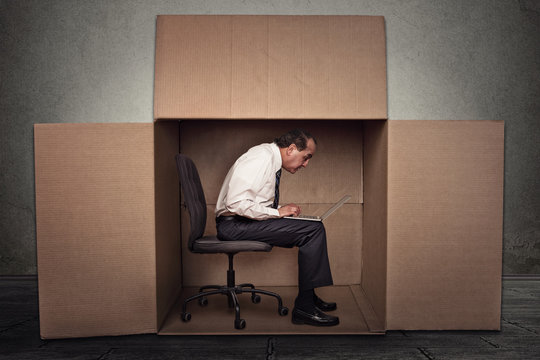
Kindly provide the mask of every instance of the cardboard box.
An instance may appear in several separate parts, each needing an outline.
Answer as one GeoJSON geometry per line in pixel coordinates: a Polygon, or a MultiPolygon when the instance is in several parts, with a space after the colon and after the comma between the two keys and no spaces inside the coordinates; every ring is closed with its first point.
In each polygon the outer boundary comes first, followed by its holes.
{"type": "MultiPolygon", "coordinates": [[[[151,124],[35,124],[36,213],[41,337],[52,338],[146,333],[177,334],[381,334],[388,329],[500,329],[502,230],[503,122],[494,121],[386,121],[386,93],[384,21],[381,17],[339,16],[159,16],[156,44],[155,123],[151,124]],[[191,303],[192,321],[184,324],[179,318],[178,303],[198,286],[213,283],[225,283],[226,256],[192,254],[187,250],[188,216],[183,209],[173,155],[180,151],[192,157],[199,168],[209,208],[207,233],[215,233],[212,212],[223,176],[236,157],[251,146],[266,141],[297,125],[311,130],[319,141],[318,152],[308,168],[296,175],[282,177],[282,202],[298,201],[306,211],[322,209],[349,192],[354,199],[325,223],[335,286],[321,289],[319,293],[338,302],[341,325],[327,329],[292,325],[289,317],[278,317],[273,300],[255,304],[241,296],[242,315],[249,325],[242,331],[235,330],[223,297],[210,298],[211,305],[202,309],[191,303]]],[[[235,261],[238,282],[248,281],[279,292],[292,310],[296,289],[296,250],[275,248],[269,253],[238,254],[235,261]]]]}

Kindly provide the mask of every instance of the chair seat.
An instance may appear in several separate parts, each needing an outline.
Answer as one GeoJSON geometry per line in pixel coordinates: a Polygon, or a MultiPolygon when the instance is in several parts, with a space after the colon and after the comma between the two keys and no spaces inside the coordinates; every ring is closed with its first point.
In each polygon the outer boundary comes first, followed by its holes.
{"type": "Polygon", "coordinates": [[[266,243],[257,241],[224,241],[220,240],[215,236],[205,236],[195,240],[193,244],[193,252],[200,253],[234,253],[246,251],[261,251],[268,252],[272,250],[272,246],[266,243]]]}

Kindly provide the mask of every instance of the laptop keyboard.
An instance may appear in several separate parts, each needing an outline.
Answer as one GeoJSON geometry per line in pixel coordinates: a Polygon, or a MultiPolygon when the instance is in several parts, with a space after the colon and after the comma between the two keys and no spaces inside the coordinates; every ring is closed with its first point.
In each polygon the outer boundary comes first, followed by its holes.
{"type": "Polygon", "coordinates": [[[299,218],[312,219],[316,219],[320,218],[318,216],[306,215],[301,215],[297,216],[299,218]]]}

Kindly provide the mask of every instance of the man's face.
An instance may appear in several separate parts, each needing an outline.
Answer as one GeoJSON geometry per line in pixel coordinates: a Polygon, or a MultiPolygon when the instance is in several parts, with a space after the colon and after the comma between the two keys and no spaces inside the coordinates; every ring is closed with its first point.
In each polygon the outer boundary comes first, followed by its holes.
{"type": "Polygon", "coordinates": [[[292,144],[286,149],[284,158],[283,159],[282,167],[287,171],[293,174],[297,172],[300,169],[307,166],[310,160],[314,154],[316,150],[316,146],[313,139],[308,139],[307,145],[305,149],[301,151],[298,150],[295,144],[292,144]]]}

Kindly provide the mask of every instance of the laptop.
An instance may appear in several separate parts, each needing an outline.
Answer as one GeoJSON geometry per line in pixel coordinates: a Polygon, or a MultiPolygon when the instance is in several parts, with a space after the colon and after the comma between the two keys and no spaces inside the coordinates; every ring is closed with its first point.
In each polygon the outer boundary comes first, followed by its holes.
{"type": "Polygon", "coordinates": [[[329,209],[322,215],[321,216],[305,215],[301,214],[297,216],[289,216],[283,218],[299,220],[318,221],[322,221],[328,217],[332,214],[346,202],[352,197],[350,195],[346,195],[342,198],[329,209]]]}

